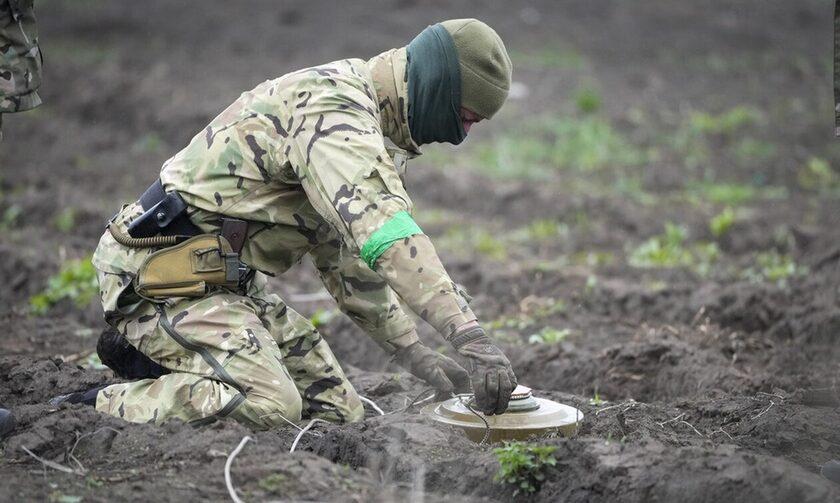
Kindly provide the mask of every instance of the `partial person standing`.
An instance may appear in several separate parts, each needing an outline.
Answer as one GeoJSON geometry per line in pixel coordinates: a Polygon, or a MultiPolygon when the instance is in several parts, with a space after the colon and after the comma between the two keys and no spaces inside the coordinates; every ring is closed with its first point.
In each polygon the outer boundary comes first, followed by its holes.
{"type": "Polygon", "coordinates": [[[34,8],[34,0],[0,0],[0,142],[3,136],[2,129],[3,115],[30,110],[42,104],[37,91],[41,84],[42,58],[39,46],[34,8]]]}

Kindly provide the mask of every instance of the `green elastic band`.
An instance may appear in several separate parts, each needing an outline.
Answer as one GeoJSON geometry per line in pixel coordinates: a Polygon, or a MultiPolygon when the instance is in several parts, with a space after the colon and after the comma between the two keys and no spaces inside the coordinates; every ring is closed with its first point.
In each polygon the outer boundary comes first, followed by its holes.
{"type": "Polygon", "coordinates": [[[423,232],[407,211],[400,211],[373,233],[361,249],[361,257],[373,271],[376,262],[381,255],[390,248],[393,243],[401,239],[417,234],[422,234],[423,232]]]}

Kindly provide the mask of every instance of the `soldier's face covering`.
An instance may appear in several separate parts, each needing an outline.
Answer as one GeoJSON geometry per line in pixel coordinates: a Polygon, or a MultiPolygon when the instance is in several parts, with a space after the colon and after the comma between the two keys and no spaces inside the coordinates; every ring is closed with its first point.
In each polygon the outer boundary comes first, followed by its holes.
{"type": "Polygon", "coordinates": [[[460,115],[461,105],[461,80],[457,53],[453,40],[445,28],[438,24],[426,28],[407,46],[408,74],[408,119],[411,136],[418,145],[434,142],[447,142],[453,144],[460,144],[466,135],[460,115]]]}

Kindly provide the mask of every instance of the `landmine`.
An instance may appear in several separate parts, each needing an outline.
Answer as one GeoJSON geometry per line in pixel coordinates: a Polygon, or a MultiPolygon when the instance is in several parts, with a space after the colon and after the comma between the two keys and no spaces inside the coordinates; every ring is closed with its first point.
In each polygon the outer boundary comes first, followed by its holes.
{"type": "Polygon", "coordinates": [[[506,411],[499,415],[487,416],[468,406],[473,398],[472,394],[460,395],[442,402],[429,404],[422,409],[423,413],[438,423],[458,427],[464,430],[468,438],[475,442],[483,441],[488,429],[487,441],[492,443],[508,440],[522,440],[534,435],[539,435],[557,431],[567,437],[574,436],[583,418],[582,412],[576,408],[549,400],[533,396],[530,388],[519,385],[514,391],[506,411]]]}

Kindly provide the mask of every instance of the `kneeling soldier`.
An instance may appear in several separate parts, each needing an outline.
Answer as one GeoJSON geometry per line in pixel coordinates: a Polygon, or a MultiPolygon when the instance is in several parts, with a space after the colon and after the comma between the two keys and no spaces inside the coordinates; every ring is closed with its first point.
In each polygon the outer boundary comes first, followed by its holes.
{"type": "Polygon", "coordinates": [[[325,285],[342,310],[409,371],[443,391],[474,391],[478,408],[488,414],[503,413],[517,381],[506,357],[488,338],[439,259],[431,242],[412,219],[412,204],[400,177],[407,158],[420,154],[419,145],[434,142],[461,143],[473,123],[493,117],[506,99],[511,79],[511,64],[499,35],[480,21],[465,18],[429,26],[406,47],[385,52],[369,60],[348,59],[294,72],[263,83],[239,97],[162,167],[160,178],[137,202],[125,205],[112,220],[94,255],[107,322],[155,365],[152,377],[62,397],[56,401],[86,401],[101,411],[135,422],[162,422],[172,418],[202,422],[226,415],[256,428],[267,428],[309,416],[347,423],[363,418],[363,406],[325,340],[310,322],[266,289],[266,275],[280,275],[309,253],[325,285]],[[420,343],[411,320],[400,307],[400,299],[443,335],[466,361],[468,370],[420,343]]]}

